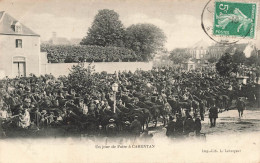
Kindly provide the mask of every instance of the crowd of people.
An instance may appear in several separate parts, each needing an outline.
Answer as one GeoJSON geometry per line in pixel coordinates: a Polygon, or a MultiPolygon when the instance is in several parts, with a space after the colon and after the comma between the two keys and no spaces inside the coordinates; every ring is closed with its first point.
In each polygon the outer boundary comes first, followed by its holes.
{"type": "Polygon", "coordinates": [[[13,79],[3,79],[0,83],[0,100],[1,130],[7,133],[9,129],[21,128],[27,130],[40,130],[52,127],[60,128],[65,126],[65,130],[75,129],[79,132],[86,132],[90,134],[113,135],[125,134],[138,136],[144,131],[149,130],[149,125],[153,124],[155,128],[158,121],[162,120],[167,129],[166,135],[172,137],[181,137],[189,135],[189,133],[194,132],[199,136],[201,129],[201,121],[204,121],[205,114],[209,109],[209,117],[211,120],[211,127],[215,126],[218,112],[223,109],[230,109],[234,100],[239,100],[241,96],[248,98],[251,101],[256,102],[259,97],[259,85],[249,81],[249,84],[245,85],[238,82],[235,77],[226,78],[219,76],[214,70],[204,69],[185,71],[180,68],[162,67],[164,68],[155,68],[149,71],[138,70],[134,73],[130,72],[119,72],[114,74],[100,73],[92,73],[90,76],[93,84],[88,88],[81,88],[91,90],[85,94],[75,88],[66,76],[56,79],[52,75],[21,77],[13,79]],[[111,86],[114,83],[118,83],[118,92],[116,92],[116,102],[114,106],[114,93],[111,86]]]}

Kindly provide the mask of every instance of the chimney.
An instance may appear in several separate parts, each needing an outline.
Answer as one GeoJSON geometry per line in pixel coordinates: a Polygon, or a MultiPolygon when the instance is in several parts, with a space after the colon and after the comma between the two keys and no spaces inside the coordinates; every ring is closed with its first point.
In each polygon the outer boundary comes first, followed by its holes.
{"type": "Polygon", "coordinates": [[[57,33],[55,32],[53,32],[52,35],[53,38],[56,38],[57,37],[57,33]]]}

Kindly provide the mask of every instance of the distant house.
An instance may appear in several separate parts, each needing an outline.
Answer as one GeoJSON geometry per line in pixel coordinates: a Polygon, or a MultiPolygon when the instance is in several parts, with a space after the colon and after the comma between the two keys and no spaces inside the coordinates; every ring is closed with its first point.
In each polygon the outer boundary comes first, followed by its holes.
{"type": "Polygon", "coordinates": [[[196,63],[203,63],[202,61],[208,60],[208,59],[213,57],[217,59],[219,59],[223,54],[228,53],[232,55],[236,53],[237,52],[244,52],[247,57],[250,56],[251,56],[252,53],[256,54],[256,45],[249,42],[250,43],[246,43],[230,44],[225,44],[224,40],[219,43],[215,43],[211,45],[210,45],[206,42],[202,40],[199,41],[192,46],[188,48],[179,48],[175,49],[176,53],[179,55],[185,54],[190,56],[196,63]]]}
{"type": "Polygon", "coordinates": [[[70,43],[70,42],[67,38],[63,37],[57,37],[56,31],[55,33],[54,31],[50,40],[49,39],[49,44],[56,45],[69,45],[70,43]]]}
{"type": "Polygon", "coordinates": [[[207,54],[207,50],[209,46],[210,45],[206,42],[202,40],[200,40],[200,41],[196,43],[190,48],[189,47],[189,52],[194,60],[195,58],[197,62],[200,63],[201,59],[205,58],[207,54]]]}
{"type": "Polygon", "coordinates": [[[51,39],[47,42],[47,44],[56,45],[79,45],[82,39],[78,38],[74,38],[70,39],[63,37],[58,37],[56,32],[53,32],[52,35],[51,39]]]}
{"type": "Polygon", "coordinates": [[[31,73],[36,74],[34,75],[39,75],[40,71],[40,35],[37,34],[17,20],[4,11],[1,11],[0,14],[0,77],[6,76],[10,77],[23,76],[27,76],[31,73]]]}
{"type": "Polygon", "coordinates": [[[189,60],[182,63],[182,67],[186,70],[195,70],[196,68],[196,62],[192,61],[190,58],[189,60]]]}

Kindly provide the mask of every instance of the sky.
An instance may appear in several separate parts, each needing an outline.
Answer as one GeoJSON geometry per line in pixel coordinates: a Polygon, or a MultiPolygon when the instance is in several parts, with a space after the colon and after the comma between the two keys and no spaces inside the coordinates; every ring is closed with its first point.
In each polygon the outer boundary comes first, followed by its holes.
{"type": "Polygon", "coordinates": [[[167,41],[165,45],[166,49],[171,50],[178,47],[189,47],[202,40],[211,44],[212,42],[204,32],[201,27],[201,21],[200,19],[202,11],[208,0],[0,0],[0,11],[5,11],[25,25],[27,26],[37,33],[41,35],[41,41],[48,41],[52,35],[52,32],[56,32],[58,37],[65,37],[69,39],[74,38],[83,38],[86,34],[93,21],[94,17],[98,12],[98,10],[105,9],[110,9],[116,11],[120,16],[119,18],[126,28],[132,24],[143,23],[151,23],[161,28],[164,32],[167,38],[167,41]]]}

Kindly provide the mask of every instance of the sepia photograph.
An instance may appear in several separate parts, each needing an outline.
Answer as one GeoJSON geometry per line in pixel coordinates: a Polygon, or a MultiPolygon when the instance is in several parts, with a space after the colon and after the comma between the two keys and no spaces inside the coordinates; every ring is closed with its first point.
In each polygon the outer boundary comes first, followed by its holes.
{"type": "Polygon", "coordinates": [[[260,163],[260,35],[259,0],[86,0],[0,0],[0,163],[66,163],[101,162],[215,162],[245,162],[260,163]]]}

